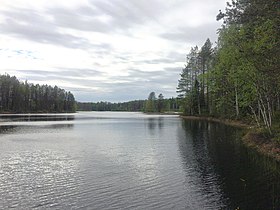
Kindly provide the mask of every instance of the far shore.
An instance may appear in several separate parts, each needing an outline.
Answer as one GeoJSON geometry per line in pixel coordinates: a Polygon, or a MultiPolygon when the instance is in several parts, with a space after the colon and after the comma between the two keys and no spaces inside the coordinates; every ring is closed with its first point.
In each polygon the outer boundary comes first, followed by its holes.
{"type": "Polygon", "coordinates": [[[183,113],[177,112],[143,112],[144,114],[151,115],[180,115],[183,113]]]}
{"type": "Polygon", "coordinates": [[[245,133],[242,139],[243,143],[248,147],[252,148],[261,154],[271,158],[280,163],[280,144],[270,138],[264,136],[256,127],[237,120],[221,119],[211,117],[197,116],[185,116],[181,115],[180,117],[184,119],[195,120],[206,120],[206,121],[222,123],[228,125],[241,128],[244,128],[246,132],[245,133]]]}

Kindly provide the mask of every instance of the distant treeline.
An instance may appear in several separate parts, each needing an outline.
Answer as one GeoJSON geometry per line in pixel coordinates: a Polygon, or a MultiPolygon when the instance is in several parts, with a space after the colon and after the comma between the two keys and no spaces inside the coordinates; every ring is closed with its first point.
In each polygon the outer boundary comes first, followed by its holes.
{"type": "Polygon", "coordinates": [[[179,111],[179,107],[177,99],[173,98],[167,99],[159,99],[153,98],[151,102],[148,98],[148,100],[137,100],[126,102],[117,103],[105,102],[95,102],[97,103],[89,102],[78,102],[77,105],[77,110],[80,111],[119,111],[144,112],[142,111],[149,112],[162,112],[175,111],[179,111]],[[147,110],[147,106],[151,106],[149,110],[147,110]]]}
{"type": "Polygon", "coordinates": [[[26,81],[24,82],[19,81],[15,76],[11,76],[6,74],[7,75],[0,75],[0,113],[16,113],[39,112],[75,112],[76,102],[73,94],[55,86],[54,87],[47,85],[31,84],[26,81]]]}
{"type": "Polygon", "coordinates": [[[132,101],[120,103],[102,102],[104,101],[98,102],[78,102],[77,105],[77,110],[80,111],[142,111],[143,109],[144,100],[134,100],[136,101],[132,101]]]}

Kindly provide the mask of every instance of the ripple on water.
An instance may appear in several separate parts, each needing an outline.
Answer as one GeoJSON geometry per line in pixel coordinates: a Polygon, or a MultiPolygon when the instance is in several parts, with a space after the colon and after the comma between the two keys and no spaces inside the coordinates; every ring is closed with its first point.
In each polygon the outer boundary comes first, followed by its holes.
{"type": "Polygon", "coordinates": [[[20,209],[114,209],[234,209],[242,204],[245,209],[248,202],[253,205],[257,203],[264,206],[270,198],[265,194],[280,195],[275,192],[279,189],[275,183],[276,177],[272,179],[266,178],[271,176],[271,170],[265,172],[263,168],[248,159],[243,153],[238,144],[234,147],[221,139],[225,132],[231,139],[229,130],[217,125],[198,122],[185,122],[178,118],[126,113],[83,113],[76,116],[75,120],[67,122],[59,121],[54,122],[48,121],[13,122],[0,130],[0,209],[7,209],[11,208],[20,209]],[[246,188],[240,178],[245,180],[246,188]],[[265,184],[271,179],[271,185],[265,184]],[[272,193],[268,187],[275,189],[272,193]],[[263,189],[259,193],[258,188],[263,189]]]}
{"type": "Polygon", "coordinates": [[[1,199],[0,206],[1,209],[21,207],[22,208],[46,206],[50,206],[61,201],[59,196],[63,197],[67,193],[76,192],[76,181],[73,176],[77,168],[74,160],[60,153],[44,150],[46,151],[39,151],[16,153],[10,153],[2,158],[0,170],[0,195],[1,199]]]}

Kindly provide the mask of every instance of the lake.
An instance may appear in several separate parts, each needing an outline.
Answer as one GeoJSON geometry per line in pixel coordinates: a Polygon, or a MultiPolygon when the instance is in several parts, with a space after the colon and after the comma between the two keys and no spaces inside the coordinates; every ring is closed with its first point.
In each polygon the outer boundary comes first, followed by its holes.
{"type": "Polygon", "coordinates": [[[242,145],[241,136],[242,130],[221,124],[212,122],[184,120],[177,116],[169,115],[147,115],[140,113],[116,112],[81,112],[76,114],[0,115],[0,209],[50,209],[188,209],[192,210],[215,209],[280,209],[280,175],[279,164],[267,158],[261,156],[242,145]]]}

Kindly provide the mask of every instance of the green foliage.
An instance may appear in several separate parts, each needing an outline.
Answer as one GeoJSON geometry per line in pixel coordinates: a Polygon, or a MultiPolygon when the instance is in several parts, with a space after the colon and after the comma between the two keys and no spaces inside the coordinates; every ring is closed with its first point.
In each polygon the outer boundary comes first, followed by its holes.
{"type": "MultiPolygon", "coordinates": [[[[148,100],[133,100],[135,101],[121,102],[117,103],[103,102],[95,102],[97,103],[89,102],[77,102],[77,110],[80,111],[123,111],[140,112],[145,111],[145,105],[147,101],[148,100]]],[[[179,105],[178,99],[173,98],[165,99],[164,99],[162,94],[160,94],[158,98],[158,102],[157,104],[159,112],[170,111],[179,111],[179,105]]]]}
{"type": "Polygon", "coordinates": [[[132,101],[120,103],[102,102],[103,101],[94,103],[92,102],[78,102],[77,105],[77,110],[82,111],[131,111],[135,112],[139,111],[143,111],[145,100],[134,100],[136,101],[132,101]]]}
{"type": "Polygon", "coordinates": [[[165,107],[164,98],[164,97],[161,93],[160,93],[158,97],[157,106],[157,110],[160,114],[161,111],[162,113],[165,107]]]}
{"type": "Polygon", "coordinates": [[[208,38],[200,51],[197,46],[191,49],[191,50],[187,56],[187,63],[182,71],[180,75],[181,77],[178,82],[177,93],[179,93],[178,98],[182,99],[181,101],[181,105],[185,114],[195,115],[204,113],[209,111],[210,106],[209,83],[207,72],[210,68],[212,60],[213,49],[212,48],[212,44],[208,38]]]}
{"type": "Polygon", "coordinates": [[[156,112],[156,99],[155,92],[151,92],[148,97],[148,99],[145,104],[145,112],[156,112]]]}
{"type": "Polygon", "coordinates": [[[259,126],[263,126],[270,134],[276,114],[280,109],[280,36],[279,29],[280,21],[279,10],[280,2],[273,0],[232,0],[227,6],[225,12],[220,11],[217,16],[217,20],[223,20],[223,25],[219,31],[217,46],[213,51],[208,40],[200,50],[193,47],[187,57],[193,58],[187,60],[186,66],[183,70],[179,82],[177,90],[186,114],[195,114],[212,115],[220,117],[243,119],[249,116],[256,121],[259,126]],[[196,51],[200,56],[194,56],[196,51]]]}
{"type": "Polygon", "coordinates": [[[67,92],[63,89],[58,88],[57,86],[53,87],[46,85],[38,85],[30,84],[25,81],[24,83],[19,81],[15,76],[11,77],[8,75],[0,75],[0,112],[24,113],[29,112],[75,112],[76,104],[74,96],[71,92],[67,92]]]}

